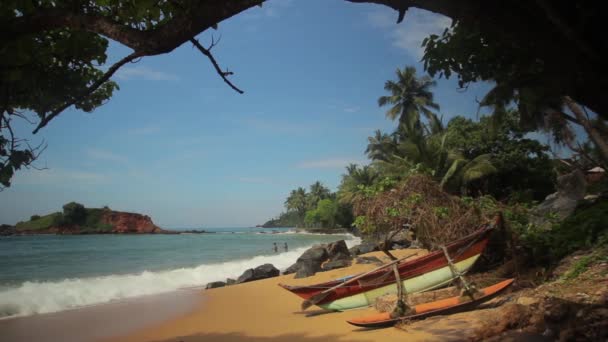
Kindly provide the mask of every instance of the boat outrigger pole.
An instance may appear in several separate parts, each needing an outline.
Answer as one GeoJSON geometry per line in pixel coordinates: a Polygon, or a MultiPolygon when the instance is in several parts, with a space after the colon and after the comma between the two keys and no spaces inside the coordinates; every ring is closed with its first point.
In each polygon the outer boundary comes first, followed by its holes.
{"type": "Polygon", "coordinates": [[[398,297],[395,308],[391,314],[391,317],[395,318],[403,316],[409,313],[412,309],[406,304],[407,296],[407,292],[404,286],[400,276],[397,264],[393,264],[393,269],[395,277],[397,289],[397,295],[398,297]]]}
{"type": "Polygon", "coordinates": [[[441,246],[441,248],[447,260],[448,264],[449,267],[453,275],[459,279],[460,280],[465,292],[471,299],[471,300],[475,300],[474,296],[474,292],[475,292],[464,277],[462,273],[458,271],[458,270],[454,264],[452,259],[449,254],[446,247],[445,246],[441,246]]]}

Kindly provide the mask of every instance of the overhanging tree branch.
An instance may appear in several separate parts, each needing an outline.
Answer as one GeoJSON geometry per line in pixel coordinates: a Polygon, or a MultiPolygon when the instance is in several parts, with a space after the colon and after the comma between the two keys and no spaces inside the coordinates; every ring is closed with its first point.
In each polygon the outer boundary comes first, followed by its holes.
{"type": "Polygon", "coordinates": [[[212,40],[211,46],[207,49],[194,38],[190,39],[190,41],[199,51],[209,58],[214,67],[216,71],[224,81],[226,83],[233,89],[241,94],[245,93],[226,78],[234,73],[233,72],[227,71],[222,71],[219,65],[210,51],[217,43],[212,40]]]}
{"type": "Polygon", "coordinates": [[[125,57],[113,65],[106,71],[102,77],[80,94],[72,99],[67,101],[62,105],[42,117],[40,122],[32,133],[35,134],[42,128],[46,126],[52,119],[69,107],[83,100],[94,92],[102,85],[112,77],[116,71],[117,71],[125,64],[132,61],[137,58],[141,57],[140,53],[135,52],[125,57]]]}
{"type": "Polygon", "coordinates": [[[264,0],[202,1],[184,1],[184,9],[178,12],[170,19],[149,30],[142,30],[135,28],[128,24],[115,21],[101,13],[84,14],[64,8],[41,8],[36,12],[22,16],[16,17],[0,24],[0,39],[15,39],[24,35],[33,34],[56,29],[69,29],[93,32],[112,39],[131,48],[143,56],[148,56],[168,53],[205,30],[216,27],[218,23],[252,7],[263,4],[264,0]]]}

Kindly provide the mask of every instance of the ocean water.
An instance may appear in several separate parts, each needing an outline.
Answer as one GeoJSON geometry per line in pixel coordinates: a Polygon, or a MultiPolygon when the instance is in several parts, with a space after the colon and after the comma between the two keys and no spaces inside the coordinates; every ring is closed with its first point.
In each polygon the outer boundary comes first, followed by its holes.
{"type": "Polygon", "coordinates": [[[359,242],[359,238],[349,235],[330,235],[298,233],[291,229],[229,228],[205,229],[216,233],[208,234],[154,235],[87,235],[59,236],[53,235],[0,237],[0,318],[4,318],[54,312],[80,307],[100,304],[140,296],[158,294],[185,288],[200,287],[212,281],[224,281],[229,277],[235,279],[247,269],[266,263],[271,263],[282,270],[288,267],[308,248],[315,244],[324,243],[345,239],[349,247],[359,242]],[[273,251],[273,242],[279,244],[279,253],[273,251]],[[289,251],[284,251],[283,243],[288,243],[289,251]]]}

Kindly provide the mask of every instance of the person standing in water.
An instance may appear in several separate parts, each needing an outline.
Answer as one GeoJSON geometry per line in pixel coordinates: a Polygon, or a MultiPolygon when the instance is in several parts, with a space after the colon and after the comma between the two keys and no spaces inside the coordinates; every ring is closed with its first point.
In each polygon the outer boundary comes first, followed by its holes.
{"type": "Polygon", "coordinates": [[[273,245],[273,249],[276,254],[278,251],[278,247],[276,242],[274,242],[273,245]]]}
{"type": "Polygon", "coordinates": [[[286,253],[288,250],[288,246],[286,242],[284,244],[284,249],[286,253]]]}

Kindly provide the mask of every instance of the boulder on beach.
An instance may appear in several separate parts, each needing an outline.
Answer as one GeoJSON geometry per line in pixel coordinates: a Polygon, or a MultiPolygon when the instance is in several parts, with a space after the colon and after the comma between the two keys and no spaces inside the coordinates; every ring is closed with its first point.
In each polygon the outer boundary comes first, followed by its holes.
{"type": "Polygon", "coordinates": [[[307,250],[297,259],[296,263],[289,267],[284,271],[284,274],[296,273],[295,278],[301,278],[310,276],[321,270],[321,264],[328,259],[328,254],[325,246],[321,245],[317,245],[312,247],[307,250]]]}
{"type": "Polygon", "coordinates": [[[214,281],[216,282],[211,282],[206,285],[205,288],[206,289],[210,289],[222,287],[226,286],[226,283],[221,281],[214,281]]]}
{"type": "Polygon", "coordinates": [[[340,268],[351,266],[352,263],[351,260],[344,259],[340,259],[340,260],[329,261],[325,263],[321,266],[323,271],[327,271],[340,268]]]}
{"type": "Polygon", "coordinates": [[[328,257],[330,261],[347,260],[351,260],[352,258],[351,254],[344,240],[340,240],[335,242],[334,242],[327,245],[327,251],[328,257]]]}
{"type": "Polygon", "coordinates": [[[369,253],[374,251],[378,251],[379,249],[376,243],[370,242],[364,242],[351,248],[349,250],[351,254],[356,256],[357,255],[369,253]]]}
{"type": "Polygon", "coordinates": [[[236,283],[236,280],[235,279],[227,278],[226,281],[226,285],[232,285],[236,283]]]}
{"type": "Polygon", "coordinates": [[[287,268],[282,274],[288,274],[295,273],[295,278],[302,278],[314,275],[316,272],[343,267],[350,265],[352,260],[352,256],[344,240],[340,240],[326,245],[317,245],[312,247],[306,251],[297,259],[296,263],[287,268]],[[321,265],[325,263],[323,267],[321,265]]]}
{"type": "Polygon", "coordinates": [[[236,281],[236,283],[242,283],[257,280],[269,278],[277,276],[281,273],[279,270],[271,264],[265,264],[259,266],[254,269],[249,269],[244,272],[236,281]]]}

